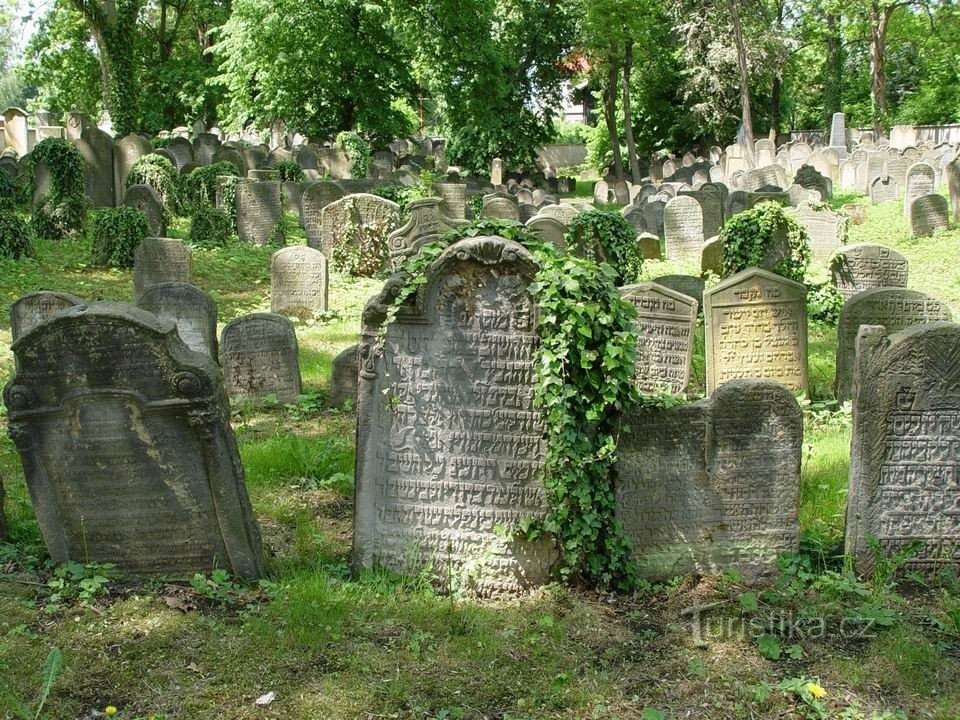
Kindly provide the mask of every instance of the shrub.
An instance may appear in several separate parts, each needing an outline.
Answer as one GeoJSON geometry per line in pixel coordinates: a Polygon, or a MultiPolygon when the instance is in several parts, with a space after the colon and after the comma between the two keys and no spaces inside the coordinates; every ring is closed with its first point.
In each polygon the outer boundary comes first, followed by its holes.
{"type": "Polygon", "coordinates": [[[125,207],[100,210],[95,214],[92,231],[91,256],[91,264],[102,267],[129,268],[133,266],[136,247],[150,233],[145,215],[137,209],[125,207]]]}
{"type": "Polygon", "coordinates": [[[594,260],[601,263],[605,262],[611,265],[616,274],[615,282],[619,285],[629,284],[637,279],[642,267],[642,258],[639,245],[636,240],[636,230],[620,212],[599,209],[582,213],[570,222],[566,235],[566,241],[571,253],[594,260]]]}
{"type": "Polygon", "coordinates": [[[20,196],[20,190],[16,181],[6,170],[0,168],[0,210],[9,210],[14,208],[18,203],[18,199],[20,196]]]}
{"type": "Polygon", "coordinates": [[[281,161],[274,164],[273,169],[278,172],[278,178],[281,182],[288,181],[302,182],[305,178],[305,173],[298,163],[291,161],[281,161]]]}
{"type": "Polygon", "coordinates": [[[723,276],[729,276],[751,267],[763,268],[797,282],[802,282],[811,258],[808,235],[804,227],[794,218],[786,213],[783,207],[774,202],[762,202],[753,209],[736,214],[725,225],[720,235],[723,249],[723,276]]]}
{"type": "Polygon", "coordinates": [[[845,298],[830,281],[826,282],[809,284],[807,296],[807,312],[810,319],[833,325],[838,323],[845,298]]]}
{"type": "Polygon", "coordinates": [[[183,182],[184,188],[184,200],[191,212],[195,212],[202,207],[214,206],[216,198],[217,178],[224,175],[233,176],[238,176],[236,168],[232,163],[224,161],[207,166],[197,168],[187,175],[183,182]]]}
{"type": "Polygon", "coordinates": [[[42,239],[59,240],[83,231],[86,224],[88,205],[85,195],[85,166],[82,156],[73,144],[61,138],[47,138],[36,145],[27,158],[27,186],[33,187],[37,168],[41,163],[47,166],[49,181],[49,190],[36,204],[33,211],[32,224],[35,235],[42,239]]]}
{"type": "Polygon", "coordinates": [[[350,131],[343,131],[336,136],[336,146],[345,152],[352,165],[352,175],[356,178],[362,178],[366,177],[372,158],[371,148],[368,142],[356,132],[350,131]]]}
{"type": "Polygon", "coordinates": [[[202,206],[193,213],[190,226],[189,241],[193,246],[206,248],[215,247],[222,247],[233,233],[233,226],[229,216],[221,210],[210,206],[202,206]]]}
{"type": "Polygon", "coordinates": [[[172,213],[180,213],[180,181],[177,169],[167,158],[154,154],[149,154],[141,157],[135,161],[125,181],[125,188],[137,184],[147,185],[153,188],[161,199],[166,209],[172,213]]]}
{"type": "Polygon", "coordinates": [[[0,210],[0,257],[16,259],[32,254],[30,228],[27,222],[15,212],[8,210],[0,210]]]}

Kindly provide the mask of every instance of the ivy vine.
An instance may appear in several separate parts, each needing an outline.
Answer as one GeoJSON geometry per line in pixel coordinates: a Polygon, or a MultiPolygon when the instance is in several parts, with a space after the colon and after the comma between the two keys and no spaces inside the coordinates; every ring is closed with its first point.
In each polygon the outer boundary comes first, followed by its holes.
{"type": "Polygon", "coordinates": [[[31,238],[29,226],[20,215],[13,211],[7,210],[0,210],[0,258],[18,259],[32,254],[31,238]]]}
{"type": "Polygon", "coordinates": [[[142,240],[149,235],[149,229],[145,214],[136,209],[128,207],[119,207],[101,210],[95,213],[92,227],[91,260],[92,265],[101,267],[128,268],[133,267],[135,250],[142,240]]]}
{"type": "Polygon", "coordinates": [[[222,161],[212,165],[196,168],[186,176],[183,182],[184,199],[191,212],[195,212],[201,208],[215,206],[218,178],[222,176],[238,176],[236,167],[232,162],[222,161]]]}
{"type": "Polygon", "coordinates": [[[580,214],[569,223],[565,238],[570,253],[593,259],[597,264],[608,263],[615,269],[615,285],[625,285],[636,281],[642,268],[642,258],[639,245],[636,240],[636,230],[624,216],[618,211],[595,209],[580,214]]]}
{"type": "Polygon", "coordinates": [[[160,155],[150,153],[140,157],[133,164],[125,180],[125,189],[135,185],[148,185],[155,191],[160,198],[168,214],[178,214],[180,210],[180,177],[176,167],[170,160],[160,155]]]}
{"type": "Polygon", "coordinates": [[[764,268],[791,280],[802,282],[811,259],[808,234],[805,228],[779,204],[775,202],[762,202],[751,209],[734,215],[725,225],[719,238],[723,249],[723,272],[726,277],[751,267],[764,268]]]}
{"type": "Polygon", "coordinates": [[[288,181],[301,182],[305,179],[305,174],[302,168],[297,162],[290,160],[276,162],[272,167],[278,174],[278,180],[282,182],[288,181]]]}
{"type": "Polygon", "coordinates": [[[47,138],[36,145],[26,158],[27,182],[28,187],[35,187],[37,169],[42,164],[46,166],[49,191],[34,204],[32,222],[35,235],[42,239],[58,240],[80,233],[85,229],[89,203],[85,195],[85,164],[82,156],[73,144],[63,138],[47,138]]]}
{"type": "Polygon", "coordinates": [[[344,131],[337,135],[335,141],[337,147],[345,152],[352,165],[352,175],[356,178],[366,178],[372,159],[371,145],[360,135],[353,131],[344,131]]]}

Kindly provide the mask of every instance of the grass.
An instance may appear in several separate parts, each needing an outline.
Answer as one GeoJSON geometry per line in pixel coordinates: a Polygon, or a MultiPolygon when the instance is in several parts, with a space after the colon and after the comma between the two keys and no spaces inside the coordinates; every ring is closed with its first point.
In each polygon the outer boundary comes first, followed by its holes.
{"type": "MultiPolygon", "coordinates": [[[[896,589],[788,571],[778,584],[756,593],[740,585],[736,577],[683,578],[627,596],[609,597],[554,585],[514,600],[481,601],[436,593],[428,578],[350,572],[354,414],[327,408],[324,401],[333,356],[358,339],[360,312],[380,283],[332,276],[328,317],[297,326],[306,397],[294,406],[238,404],[232,413],[252,502],[269,556],[270,580],[257,586],[227,586],[219,597],[176,582],[133,583],[119,577],[94,599],[56,601],[44,585],[51,576],[12,442],[0,440],[0,476],[5,482],[14,543],[0,548],[0,718],[13,717],[4,691],[31,705],[39,697],[42,666],[52,646],[62,649],[65,662],[42,717],[75,719],[114,704],[121,720],[192,717],[468,720],[651,718],[810,718],[818,717],[795,695],[776,687],[783,679],[802,678],[824,686],[826,717],[871,720],[900,709],[909,717],[957,720],[960,703],[960,626],[950,624],[960,609],[960,589],[947,578],[933,586],[896,589]],[[895,620],[860,637],[837,631],[843,621],[862,621],[870,602],[889,609],[895,620]],[[794,638],[784,629],[784,618],[824,619],[829,629],[823,636],[794,638]],[[755,628],[772,628],[785,653],[776,661],[760,654],[755,628]],[[705,604],[706,642],[696,642],[683,609],[705,604]],[[277,699],[262,708],[253,701],[270,691],[277,699]]],[[[809,335],[812,404],[807,408],[799,515],[812,560],[835,568],[843,531],[850,438],[848,414],[831,407],[835,329],[814,324],[809,335]]],[[[87,298],[131,299],[131,273],[86,267],[87,246],[81,241],[39,245],[35,259],[0,265],[3,302],[40,288],[70,291],[87,298]]],[[[956,265],[960,235],[956,230],[922,241],[911,240],[897,206],[870,208],[866,224],[851,229],[851,241],[880,241],[902,251],[911,261],[911,283],[960,307],[956,265]]],[[[269,249],[236,246],[194,253],[195,281],[216,298],[221,324],[245,312],[269,310],[269,249]]],[[[6,312],[0,314],[0,376],[12,371],[6,312]]],[[[702,323],[697,335],[693,394],[703,387],[702,323]]],[[[668,263],[647,263],[645,277],[693,270],[668,263]]]]}

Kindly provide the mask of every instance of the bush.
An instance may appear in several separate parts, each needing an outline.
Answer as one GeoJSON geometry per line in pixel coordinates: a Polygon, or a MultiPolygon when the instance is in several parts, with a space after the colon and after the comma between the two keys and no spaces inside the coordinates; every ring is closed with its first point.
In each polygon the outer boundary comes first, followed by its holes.
{"type": "Polygon", "coordinates": [[[9,210],[0,210],[0,257],[16,259],[32,254],[30,231],[28,223],[16,213],[9,210]]]}
{"type": "Polygon", "coordinates": [[[149,229],[145,215],[137,209],[126,207],[100,210],[95,214],[92,231],[91,256],[91,264],[101,267],[130,268],[134,263],[134,252],[141,241],[149,235],[149,229]]]}
{"type": "Polygon", "coordinates": [[[177,169],[167,158],[154,154],[149,154],[141,157],[135,161],[125,181],[125,188],[137,184],[147,185],[153,188],[161,199],[165,208],[171,213],[180,213],[180,181],[177,169]]]}
{"type": "Polygon", "coordinates": [[[189,236],[189,242],[196,247],[208,248],[213,247],[222,247],[233,232],[233,227],[230,217],[223,211],[210,206],[202,206],[194,212],[191,221],[189,236]]]}
{"type": "Polygon", "coordinates": [[[49,138],[38,143],[27,157],[27,186],[33,187],[37,167],[42,163],[47,167],[49,179],[49,192],[37,202],[33,212],[32,224],[35,235],[42,239],[59,240],[84,231],[89,207],[85,195],[85,166],[82,156],[73,144],[61,138],[49,138]]]}
{"type": "Polygon", "coordinates": [[[362,178],[366,177],[372,158],[371,148],[368,142],[356,132],[344,131],[336,136],[336,146],[345,152],[352,164],[352,174],[354,178],[362,178]]]}
{"type": "Polygon", "coordinates": [[[845,299],[836,287],[830,282],[808,284],[807,303],[807,312],[810,319],[833,325],[838,323],[840,315],[845,299]]]}
{"type": "Polygon", "coordinates": [[[232,163],[224,161],[207,166],[197,168],[187,175],[183,182],[184,200],[190,211],[194,213],[203,207],[211,207],[215,205],[217,184],[217,177],[226,175],[234,177],[238,176],[236,168],[232,163]]]}
{"type": "Polygon", "coordinates": [[[763,268],[797,282],[802,282],[811,258],[808,233],[796,219],[786,213],[783,207],[774,202],[762,202],[753,209],[736,214],[725,225],[720,235],[723,249],[723,272],[726,277],[751,267],[763,268]]]}
{"type": "Polygon", "coordinates": [[[611,265],[616,274],[615,284],[622,286],[636,281],[642,267],[642,258],[639,245],[636,240],[636,230],[619,211],[598,210],[583,212],[570,222],[565,238],[571,253],[594,260],[600,263],[606,262],[611,265]]]}
{"type": "Polygon", "coordinates": [[[17,206],[19,197],[21,196],[19,188],[15,178],[11,177],[9,173],[0,167],[0,210],[10,210],[17,206]]]}
{"type": "Polygon", "coordinates": [[[552,142],[556,144],[586,144],[593,136],[593,128],[583,123],[576,123],[563,120],[558,120],[554,126],[554,135],[552,142]]]}
{"type": "Polygon", "coordinates": [[[302,182],[305,178],[305,173],[298,163],[291,161],[279,161],[273,165],[273,170],[278,171],[278,178],[280,182],[289,181],[302,182]]]}

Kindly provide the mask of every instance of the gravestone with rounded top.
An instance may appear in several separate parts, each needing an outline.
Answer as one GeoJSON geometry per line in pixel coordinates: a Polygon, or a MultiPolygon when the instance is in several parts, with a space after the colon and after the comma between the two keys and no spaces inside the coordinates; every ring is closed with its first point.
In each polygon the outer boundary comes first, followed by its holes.
{"type": "Polygon", "coordinates": [[[60,312],[82,303],[82,299],[69,293],[49,291],[37,291],[25,295],[19,298],[11,305],[10,312],[12,341],[15,341],[41,323],[60,312]]]}
{"type": "Polygon", "coordinates": [[[879,245],[866,243],[846,246],[835,254],[831,267],[833,284],[846,300],[864,290],[883,287],[896,287],[905,288],[907,284],[909,265],[905,257],[892,249],[879,245]]]}
{"type": "Polygon", "coordinates": [[[807,232],[809,237],[809,246],[814,260],[822,262],[831,258],[844,240],[846,232],[846,217],[825,208],[815,209],[809,204],[805,203],[800,206],[797,212],[796,219],[804,228],[807,232]]]}
{"type": "Polygon", "coordinates": [[[500,192],[483,196],[483,204],[481,214],[482,218],[505,219],[520,222],[520,211],[518,201],[512,196],[506,193],[500,192]]]}
{"type": "Polygon", "coordinates": [[[281,249],[273,254],[271,262],[271,311],[278,314],[311,316],[315,313],[326,311],[328,306],[328,261],[320,251],[304,246],[294,246],[281,249]]]}
{"type": "Polygon", "coordinates": [[[162,319],[173,321],[180,337],[191,350],[203,353],[216,360],[218,356],[217,337],[217,310],[215,302],[206,292],[191,284],[182,282],[168,282],[150,286],[143,292],[136,305],[162,319]]]}
{"type": "Polygon", "coordinates": [[[178,239],[149,237],[141,241],[134,252],[134,262],[133,279],[135,300],[140,298],[147,288],[154,285],[170,282],[190,283],[192,268],[191,249],[178,239]]]}
{"type": "Polygon", "coordinates": [[[904,216],[910,220],[913,202],[919,197],[935,193],[936,189],[935,174],[935,169],[926,163],[920,162],[910,166],[907,172],[904,199],[904,216]]]}
{"type": "Polygon", "coordinates": [[[567,226],[560,221],[554,218],[538,214],[529,220],[525,225],[531,230],[538,234],[542,240],[553,245],[562,252],[565,252],[567,247],[565,237],[567,230],[567,226]]]}
{"type": "Polygon", "coordinates": [[[949,228],[949,210],[946,198],[938,194],[932,193],[916,197],[911,204],[910,209],[911,237],[922,237],[929,236],[949,228]]]}
{"type": "Polygon", "coordinates": [[[294,402],[302,392],[296,332],[292,322],[284,316],[271,313],[255,313],[234,319],[223,328],[220,339],[221,360],[227,392],[232,397],[261,398],[271,396],[284,403],[294,402]]]}
{"type": "Polygon", "coordinates": [[[870,185],[870,196],[872,204],[880,204],[895,201],[899,198],[899,186],[895,178],[891,175],[877,177],[870,185]]]}
{"type": "Polygon", "coordinates": [[[321,232],[319,246],[315,245],[308,239],[310,246],[320,250],[329,260],[333,259],[334,248],[343,242],[355,242],[355,235],[360,231],[370,236],[372,233],[383,246],[383,257],[388,257],[387,241],[390,234],[398,225],[400,213],[400,206],[390,200],[366,193],[356,193],[347,195],[324,206],[321,211],[321,232]]]}
{"type": "Polygon", "coordinates": [[[140,158],[153,152],[153,147],[149,140],[140,135],[129,134],[116,141],[114,155],[114,168],[115,172],[114,179],[116,191],[115,205],[122,204],[126,180],[135,162],[140,158]]]}
{"type": "Polygon", "coordinates": [[[95,208],[114,207],[117,203],[115,191],[114,152],[114,143],[112,137],[95,127],[86,127],[79,138],[72,141],[84,159],[85,171],[85,194],[95,208]]]}
{"type": "Polygon", "coordinates": [[[161,199],[157,193],[150,185],[136,184],[126,188],[122,205],[141,211],[146,218],[149,231],[152,236],[162,237],[166,235],[167,227],[167,216],[161,199]]]}
{"type": "Polygon", "coordinates": [[[359,344],[354,344],[344,350],[335,357],[332,363],[329,397],[329,402],[332,407],[342,407],[348,401],[355,405],[357,399],[358,369],[358,358],[359,344]]]}
{"type": "Polygon", "coordinates": [[[704,220],[701,205],[695,198],[683,195],[679,195],[665,204],[663,221],[666,259],[671,260],[683,260],[700,257],[704,240],[704,220]]]}

